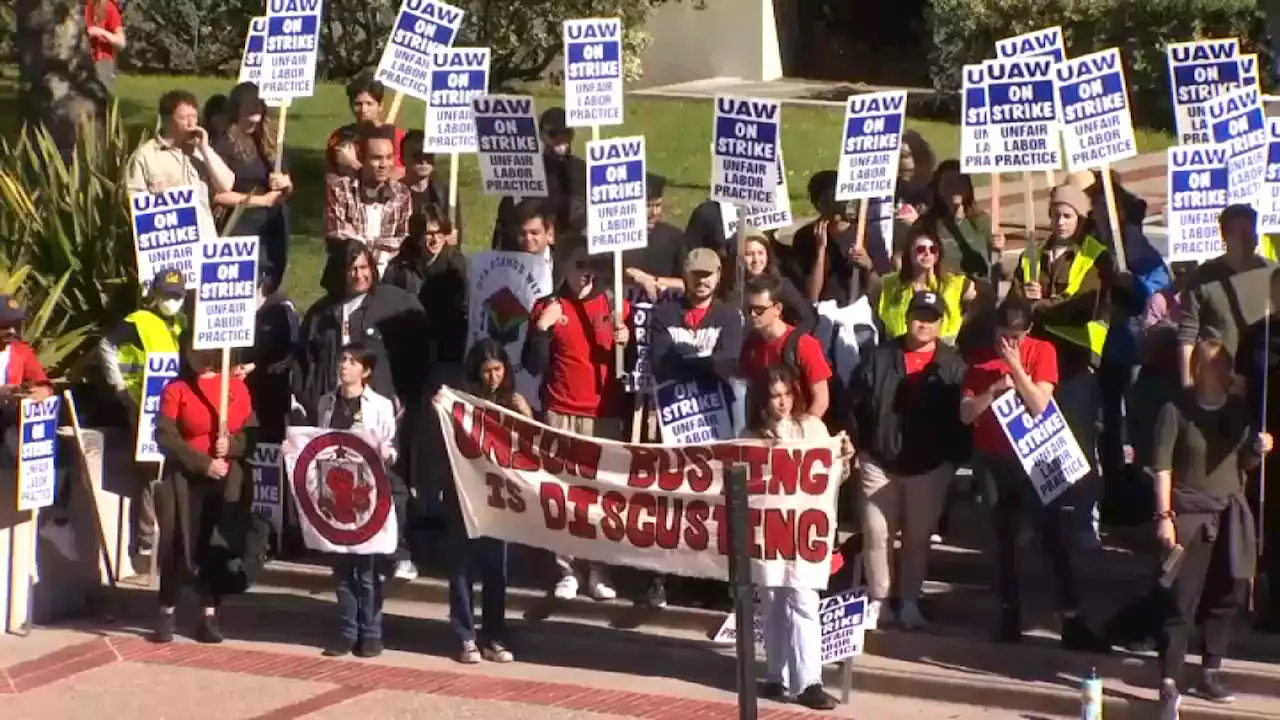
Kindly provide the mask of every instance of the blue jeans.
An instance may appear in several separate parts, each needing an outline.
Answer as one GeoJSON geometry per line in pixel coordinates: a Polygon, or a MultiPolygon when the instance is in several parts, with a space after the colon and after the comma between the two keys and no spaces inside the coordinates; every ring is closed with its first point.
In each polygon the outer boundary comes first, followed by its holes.
{"type": "Polygon", "coordinates": [[[340,626],[342,638],[354,644],[358,641],[381,640],[382,635],[383,581],[378,565],[385,561],[381,555],[335,555],[333,562],[333,575],[336,582],[336,592],[340,613],[340,626]]]}
{"type": "Polygon", "coordinates": [[[481,616],[483,637],[490,642],[504,642],[506,633],[505,619],[507,578],[507,543],[491,538],[469,538],[460,523],[450,528],[449,539],[451,565],[449,579],[450,625],[463,643],[477,640],[474,612],[473,592],[475,579],[481,582],[482,601],[481,616]]]}

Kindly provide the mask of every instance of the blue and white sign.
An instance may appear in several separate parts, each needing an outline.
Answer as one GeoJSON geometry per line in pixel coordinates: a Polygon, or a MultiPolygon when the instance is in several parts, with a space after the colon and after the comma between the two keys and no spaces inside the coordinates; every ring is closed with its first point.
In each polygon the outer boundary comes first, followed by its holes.
{"type": "Polygon", "coordinates": [[[1266,173],[1260,211],[1259,233],[1280,233],[1280,117],[1267,117],[1268,151],[1266,173]]]}
{"type": "Polygon", "coordinates": [[[902,133],[905,120],[906,93],[901,91],[852,95],[847,101],[835,197],[837,201],[877,198],[895,195],[902,133]]]}
{"type": "Polygon", "coordinates": [[[60,397],[55,394],[43,400],[25,398],[20,401],[20,442],[17,478],[17,511],[36,510],[52,505],[55,499],[57,484],[56,472],[57,428],[60,406],[60,397]]]}
{"type": "Polygon", "coordinates": [[[313,96],[324,0],[268,0],[267,33],[259,85],[262,97],[282,100],[313,96]]]}
{"type": "Polygon", "coordinates": [[[1058,134],[1054,63],[1051,57],[1032,57],[1021,59],[988,61],[984,63],[988,120],[993,135],[992,164],[997,171],[1023,171],[1058,170],[1062,163],[1058,134]]]}
{"type": "Polygon", "coordinates": [[[1228,202],[1256,205],[1261,198],[1266,171],[1268,138],[1260,90],[1255,86],[1222,94],[1204,103],[1203,108],[1208,125],[1211,143],[1227,148],[1228,202]]]}
{"type": "Polygon", "coordinates": [[[588,252],[592,254],[623,251],[647,246],[648,234],[646,215],[646,163],[645,139],[642,135],[620,138],[587,142],[587,198],[588,252]]]}
{"type": "Polygon", "coordinates": [[[995,47],[997,59],[1009,59],[1027,57],[1049,57],[1056,64],[1066,61],[1065,43],[1061,27],[1053,26],[997,41],[995,47]]]}
{"type": "Polygon", "coordinates": [[[622,124],[624,120],[623,99],[624,95],[622,25],[619,18],[566,20],[563,24],[565,108],[568,127],[606,126],[622,124]]]}
{"type": "Polygon", "coordinates": [[[1120,51],[1116,47],[1059,63],[1054,69],[1057,82],[1057,99],[1062,126],[1063,144],[1068,172],[1074,172],[1102,167],[1138,154],[1120,51]]]}
{"type": "Polygon", "coordinates": [[[258,236],[212,238],[201,244],[200,279],[194,313],[193,332],[193,347],[196,351],[253,346],[255,337],[259,241],[258,236]]]}
{"type": "Polygon", "coordinates": [[[993,173],[998,171],[992,149],[990,118],[987,95],[985,66],[980,64],[963,65],[962,72],[961,155],[961,171],[965,174],[993,173]]]}
{"type": "Polygon", "coordinates": [[[1009,390],[993,402],[992,409],[1042,503],[1047,506],[1090,471],[1090,465],[1054,400],[1050,398],[1048,406],[1039,417],[1031,418],[1016,390],[1009,390]]]}
{"type": "Polygon", "coordinates": [[[142,391],[139,403],[139,412],[135,450],[135,460],[139,462],[162,462],[165,458],[155,441],[156,418],[159,414],[161,395],[166,385],[178,376],[180,368],[180,354],[176,352],[170,353],[147,353],[144,371],[142,391]]]}
{"type": "Polygon", "coordinates": [[[1223,251],[1218,221],[1220,212],[1228,205],[1228,150],[1224,147],[1213,145],[1184,145],[1167,148],[1167,203],[1165,212],[1168,237],[1166,258],[1169,262],[1202,261],[1221,255],[1223,251]]]}
{"type": "Polygon", "coordinates": [[[434,0],[403,0],[376,70],[375,78],[390,89],[426,101],[433,92],[430,75],[433,67],[432,51],[439,48],[451,47],[456,40],[465,12],[459,8],[434,0]]]}
{"type": "Polygon", "coordinates": [[[1167,46],[1167,55],[1176,131],[1179,145],[1210,143],[1209,132],[1202,105],[1211,99],[1240,87],[1242,79],[1238,40],[1233,38],[1171,43],[1167,46]]]}
{"type": "Polygon", "coordinates": [[[254,514],[269,522],[276,535],[281,532],[283,525],[282,482],[283,477],[282,446],[278,443],[258,443],[247,461],[251,471],[252,507],[254,514]]]}
{"type": "Polygon", "coordinates": [[[257,84],[260,79],[267,33],[268,22],[265,16],[251,18],[249,22],[238,79],[238,83],[251,82],[257,84]]]}
{"type": "Polygon", "coordinates": [[[780,101],[717,96],[713,128],[711,187],[711,200],[749,206],[774,204],[776,200],[777,161],[781,150],[781,105],[780,101]]]}
{"type": "Polygon", "coordinates": [[[633,350],[630,367],[622,378],[627,393],[649,392],[653,386],[652,363],[652,341],[650,323],[654,307],[654,300],[648,297],[643,289],[636,286],[627,286],[627,293],[631,311],[628,320],[631,338],[631,346],[633,350]]]}
{"type": "Polygon", "coordinates": [[[459,49],[436,49],[431,52],[430,93],[426,105],[423,148],[425,152],[456,154],[477,152],[478,148],[473,103],[475,99],[487,95],[491,56],[490,48],[463,48],[459,49]]]}
{"type": "Polygon", "coordinates": [[[196,254],[202,235],[202,228],[207,226],[200,221],[202,215],[198,192],[194,187],[182,186],[154,194],[145,192],[131,194],[130,201],[138,275],[144,293],[148,292],[151,281],[159,271],[169,269],[181,271],[189,288],[196,284],[196,254]]]}
{"type": "MultiPolygon", "coordinates": [[[[767,231],[788,227],[794,223],[789,195],[783,154],[779,151],[778,162],[778,180],[775,189],[775,202],[769,206],[748,205],[746,214],[749,226],[761,231],[767,231]]],[[[719,202],[724,235],[731,238],[737,232],[739,211],[737,206],[729,203],[719,202]]]]}
{"type": "Polygon", "coordinates": [[[672,445],[697,444],[731,440],[736,437],[729,405],[726,399],[722,383],[713,378],[688,381],[671,381],[655,387],[655,404],[663,443],[672,445]]]}
{"type": "Polygon", "coordinates": [[[1240,55],[1239,63],[1241,76],[1240,88],[1260,88],[1258,68],[1258,55],[1254,53],[1240,55]]]}
{"type": "Polygon", "coordinates": [[[533,97],[527,96],[489,95],[474,98],[473,107],[483,187],[485,193],[502,196],[531,197],[546,197],[548,193],[545,169],[541,155],[542,149],[533,97]]]}
{"type": "MultiPolygon", "coordinates": [[[[822,598],[819,607],[819,616],[822,625],[821,638],[821,664],[825,665],[839,662],[862,654],[865,642],[866,624],[866,597],[852,590],[822,598]]],[[[736,614],[729,613],[711,640],[715,645],[733,645],[736,641],[736,614]]],[[[767,630],[763,607],[759,595],[767,589],[758,589],[756,593],[756,610],[753,616],[753,634],[756,645],[763,645],[767,630]]]]}

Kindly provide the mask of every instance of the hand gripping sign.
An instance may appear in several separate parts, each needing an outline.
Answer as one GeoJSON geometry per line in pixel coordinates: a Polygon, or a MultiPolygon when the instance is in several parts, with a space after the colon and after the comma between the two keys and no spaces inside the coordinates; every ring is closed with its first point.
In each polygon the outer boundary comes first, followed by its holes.
{"type": "Polygon", "coordinates": [[[1031,417],[1016,390],[1009,390],[993,402],[992,409],[1041,502],[1046,506],[1054,501],[1078,480],[1088,474],[1090,465],[1054,400],[1050,398],[1049,405],[1039,417],[1031,417]]]}

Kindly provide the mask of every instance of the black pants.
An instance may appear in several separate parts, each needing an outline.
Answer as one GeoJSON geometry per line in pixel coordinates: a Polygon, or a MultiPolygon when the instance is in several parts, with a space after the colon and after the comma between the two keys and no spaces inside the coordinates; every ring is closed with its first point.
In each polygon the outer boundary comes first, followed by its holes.
{"type": "Polygon", "coordinates": [[[217,608],[222,597],[198,570],[202,560],[209,551],[210,539],[221,521],[225,506],[220,488],[211,483],[193,483],[189,490],[192,496],[191,519],[194,525],[190,530],[182,528],[179,522],[165,523],[175,531],[161,533],[159,537],[169,547],[158,550],[159,567],[159,603],[161,607],[169,608],[178,606],[183,589],[189,587],[195,592],[202,608],[217,608]],[[192,564],[188,565],[184,535],[194,543],[190,553],[192,564]]]}
{"type": "Polygon", "coordinates": [[[358,641],[380,640],[382,635],[382,611],[384,597],[382,575],[384,556],[374,555],[335,555],[333,559],[333,571],[340,614],[340,629],[343,639],[353,644],[358,641]]]}
{"type": "Polygon", "coordinates": [[[1248,582],[1230,577],[1230,551],[1228,534],[1224,528],[1213,541],[1209,541],[1203,531],[1192,537],[1179,539],[1185,550],[1181,568],[1169,591],[1171,600],[1160,639],[1160,662],[1161,678],[1179,679],[1184,662],[1191,634],[1199,626],[1201,632],[1203,665],[1211,669],[1219,667],[1227,650],[1232,622],[1248,591],[1248,582]]]}
{"type": "Polygon", "coordinates": [[[1058,609],[1065,612],[1076,611],[1079,604],[1070,547],[1065,534],[1069,527],[1069,510],[1064,508],[1063,501],[1072,491],[1065,493],[1049,506],[1042,506],[1022,466],[1014,457],[984,455],[975,459],[975,472],[986,486],[994,486],[996,490],[994,521],[998,560],[996,587],[1003,612],[1021,618],[1021,601],[1018,577],[1018,556],[1017,537],[1021,519],[1032,521],[1036,526],[1056,584],[1058,609]]]}
{"type": "MultiPolygon", "coordinates": [[[[1257,607],[1259,618],[1271,628],[1280,629],[1280,462],[1271,459],[1267,464],[1265,497],[1259,498],[1259,483],[1252,478],[1258,473],[1251,473],[1248,488],[1250,506],[1256,517],[1262,518],[1262,532],[1260,539],[1262,546],[1262,556],[1259,573],[1265,577],[1265,598],[1257,607]]],[[[1273,428],[1272,433],[1280,432],[1273,428]]]]}

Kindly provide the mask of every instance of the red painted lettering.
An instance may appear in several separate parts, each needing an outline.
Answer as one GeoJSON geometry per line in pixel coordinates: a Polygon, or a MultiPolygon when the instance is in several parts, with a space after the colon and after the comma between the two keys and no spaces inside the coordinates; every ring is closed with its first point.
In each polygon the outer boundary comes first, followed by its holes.
{"type": "Polygon", "coordinates": [[[539,493],[539,499],[544,515],[545,526],[550,530],[562,530],[566,527],[568,517],[563,488],[557,482],[541,482],[539,493]]]}
{"type": "Polygon", "coordinates": [[[594,539],[597,534],[596,528],[590,521],[590,511],[599,499],[599,492],[593,488],[582,486],[571,486],[568,493],[568,500],[572,508],[572,518],[568,524],[569,532],[574,536],[587,539],[594,539]]]}

